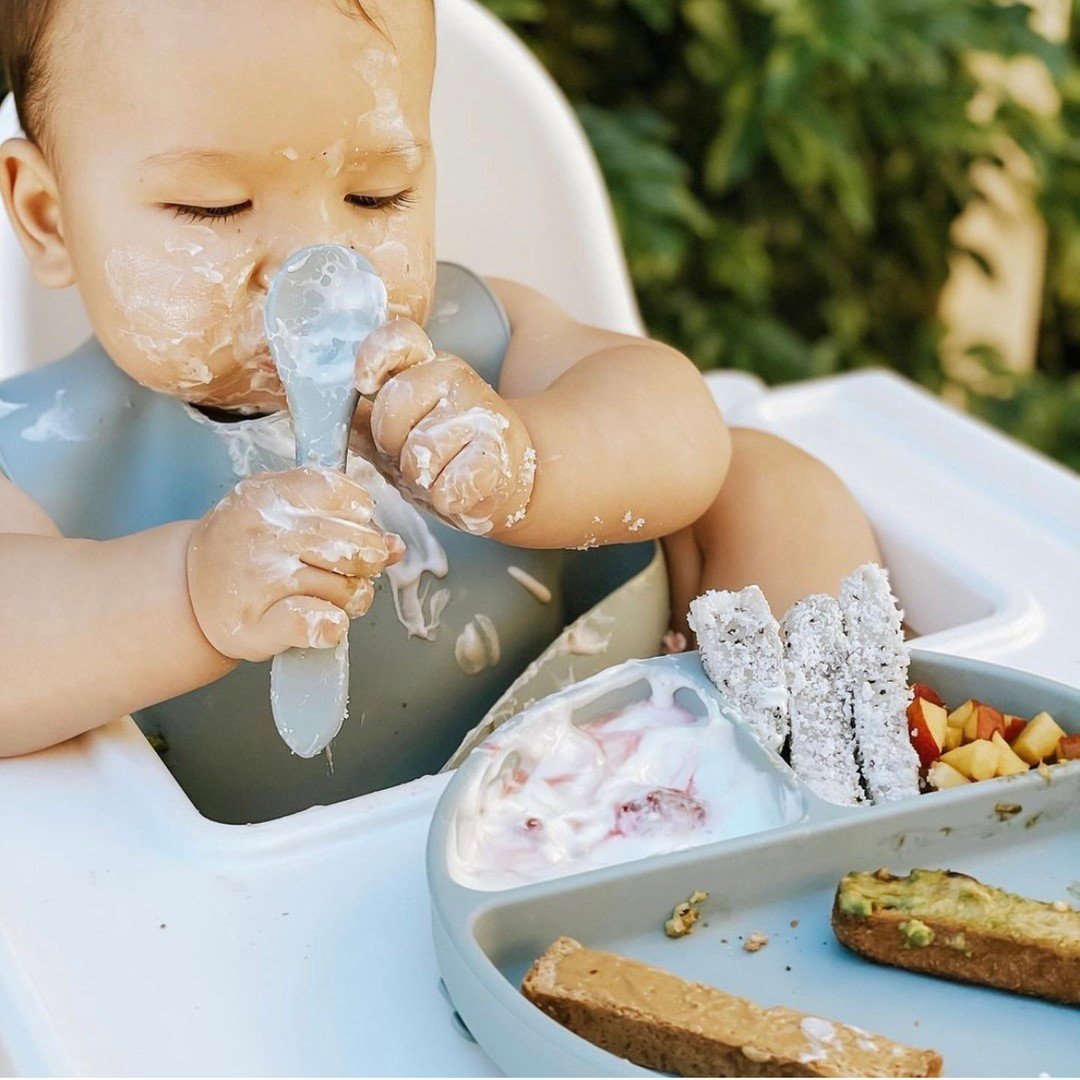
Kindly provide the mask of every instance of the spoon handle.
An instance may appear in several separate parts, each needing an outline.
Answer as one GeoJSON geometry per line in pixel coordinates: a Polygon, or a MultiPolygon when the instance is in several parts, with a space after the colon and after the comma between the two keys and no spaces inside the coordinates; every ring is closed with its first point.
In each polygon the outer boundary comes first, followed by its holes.
{"type": "MultiPolygon", "coordinates": [[[[339,731],[347,714],[349,678],[349,648],[347,635],[334,649],[291,648],[275,656],[271,666],[271,703],[276,726],[282,738],[293,752],[304,759],[314,757],[326,748],[339,731]]],[[[298,424],[296,464],[344,471],[347,458],[348,426],[342,431],[339,423],[326,428],[298,424]]],[[[350,412],[354,412],[359,396],[353,392],[350,412]]]]}

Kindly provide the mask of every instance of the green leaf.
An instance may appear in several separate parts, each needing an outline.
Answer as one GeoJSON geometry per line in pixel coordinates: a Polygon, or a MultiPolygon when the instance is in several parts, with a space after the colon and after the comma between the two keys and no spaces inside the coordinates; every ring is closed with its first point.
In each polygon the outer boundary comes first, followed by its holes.
{"type": "Polygon", "coordinates": [[[673,25],[676,15],[676,0],[627,0],[628,6],[636,12],[650,28],[656,31],[666,31],[673,25]]]}

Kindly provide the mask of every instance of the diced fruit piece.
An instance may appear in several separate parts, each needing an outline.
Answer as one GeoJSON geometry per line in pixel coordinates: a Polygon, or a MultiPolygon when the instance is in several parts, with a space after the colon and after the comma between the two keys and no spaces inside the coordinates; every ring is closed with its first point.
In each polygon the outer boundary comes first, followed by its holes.
{"type": "Polygon", "coordinates": [[[947,729],[947,713],[943,706],[937,705],[924,698],[917,697],[909,705],[907,709],[908,719],[914,723],[916,719],[926,726],[939,749],[943,746],[947,729]]]}
{"type": "Polygon", "coordinates": [[[963,732],[962,728],[949,726],[946,731],[946,735],[943,750],[948,751],[954,749],[963,744],[963,732]]]}
{"type": "Polygon", "coordinates": [[[942,790],[967,784],[971,782],[967,777],[943,760],[938,760],[931,764],[927,776],[928,781],[935,789],[942,790]]]}
{"type": "Polygon", "coordinates": [[[947,710],[942,706],[936,705],[926,699],[919,699],[923,701],[923,716],[939,749],[943,748],[948,729],[947,720],[947,710]]]}
{"type": "Polygon", "coordinates": [[[1027,763],[1017,756],[999,732],[994,732],[991,742],[998,749],[999,761],[995,776],[1007,776],[1028,772],[1030,767],[1027,763]]]}
{"type": "Polygon", "coordinates": [[[1052,756],[1065,733],[1047,712],[1041,712],[1030,721],[1012,744],[1012,748],[1019,757],[1030,764],[1034,765],[1052,756]]]}
{"type": "Polygon", "coordinates": [[[946,723],[946,713],[943,707],[934,704],[924,698],[915,698],[907,707],[907,716],[911,741],[918,755],[923,768],[927,767],[940,756],[945,737],[946,723]]]}
{"type": "Polygon", "coordinates": [[[941,750],[927,728],[919,721],[913,723],[909,720],[909,734],[912,746],[915,750],[918,757],[921,769],[925,769],[940,756],[941,750]]]}
{"type": "Polygon", "coordinates": [[[999,751],[991,742],[984,740],[977,740],[961,746],[943,755],[942,760],[970,779],[975,780],[982,780],[994,777],[999,761],[999,751]]]}
{"type": "Polygon", "coordinates": [[[1004,739],[1011,744],[1020,734],[1023,730],[1027,723],[1026,719],[1008,714],[1004,714],[1005,728],[1003,734],[1004,739]]]}
{"type": "Polygon", "coordinates": [[[980,702],[976,702],[964,722],[963,727],[964,736],[967,741],[974,741],[978,739],[990,740],[994,731],[1004,731],[1004,719],[1001,713],[997,710],[980,702]]]}
{"type": "Polygon", "coordinates": [[[998,710],[985,704],[980,703],[977,710],[977,717],[975,739],[991,740],[995,732],[1003,732],[1005,725],[1003,714],[998,710]]]}
{"type": "Polygon", "coordinates": [[[944,701],[934,689],[926,684],[920,683],[915,683],[912,688],[915,697],[924,699],[938,706],[944,706],[944,701]]]}
{"type": "Polygon", "coordinates": [[[949,713],[947,718],[947,722],[949,726],[963,727],[967,719],[974,710],[978,703],[973,699],[969,699],[956,709],[949,713]]]}
{"type": "Polygon", "coordinates": [[[1057,759],[1060,761],[1080,759],[1080,734],[1064,735],[1059,742],[1057,750],[1057,759]]]}
{"type": "Polygon", "coordinates": [[[692,831],[704,823],[706,816],[705,807],[685,791],[668,788],[657,788],[641,798],[625,802],[618,806],[616,812],[616,831],[628,836],[647,836],[658,830],[671,833],[680,833],[692,831]]]}

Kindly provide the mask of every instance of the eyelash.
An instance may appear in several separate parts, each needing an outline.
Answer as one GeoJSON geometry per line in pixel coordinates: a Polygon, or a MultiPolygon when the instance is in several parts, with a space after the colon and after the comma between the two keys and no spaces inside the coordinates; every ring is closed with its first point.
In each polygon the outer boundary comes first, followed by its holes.
{"type": "MultiPolygon", "coordinates": [[[[211,220],[223,223],[232,219],[252,208],[252,204],[249,200],[242,203],[224,207],[200,207],[181,204],[165,204],[165,208],[173,211],[176,217],[181,217],[193,222],[211,220]]],[[[408,189],[391,196],[374,196],[350,194],[345,197],[345,202],[363,209],[386,210],[401,210],[413,204],[416,199],[414,189],[408,189]]]]}
{"type": "Polygon", "coordinates": [[[373,196],[350,194],[346,196],[345,202],[363,209],[390,210],[402,210],[416,202],[415,189],[408,189],[391,196],[373,196]]]}
{"type": "Polygon", "coordinates": [[[194,222],[212,220],[224,223],[234,218],[251,208],[252,204],[249,200],[243,203],[224,207],[199,207],[180,204],[166,204],[166,208],[173,210],[176,217],[182,217],[194,222]]]}

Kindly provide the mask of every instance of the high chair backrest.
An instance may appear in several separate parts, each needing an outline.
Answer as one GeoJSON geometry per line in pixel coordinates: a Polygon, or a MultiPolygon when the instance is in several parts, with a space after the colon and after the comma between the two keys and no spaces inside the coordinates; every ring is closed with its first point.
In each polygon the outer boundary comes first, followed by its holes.
{"type": "MultiPolygon", "coordinates": [[[[551,296],[577,318],[624,332],[640,333],[640,322],[604,186],[592,153],[569,106],[546,72],[512,33],[473,0],[437,0],[439,55],[433,106],[434,139],[439,171],[437,251],[440,258],[460,262],[484,274],[515,278],[551,296]]],[[[0,218],[0,379],[66,354],[89,334],[89,323],[76,290],[43,290],[32,280],[6,215],[0,218]]],[[[0,104],[0,141],[19,132],[11,97],[0,104]]]]}

